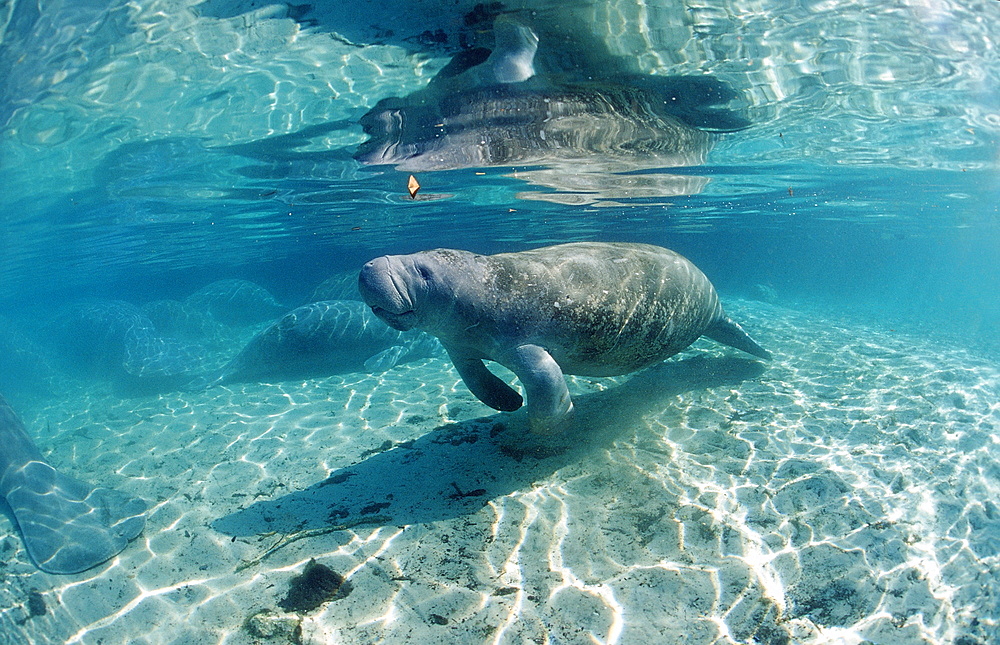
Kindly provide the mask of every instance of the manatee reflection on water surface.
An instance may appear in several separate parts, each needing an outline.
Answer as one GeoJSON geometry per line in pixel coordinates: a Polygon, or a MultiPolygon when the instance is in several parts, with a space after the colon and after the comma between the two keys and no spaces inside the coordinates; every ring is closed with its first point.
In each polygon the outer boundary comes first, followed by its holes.
{"type": "Polygon", "coordinates": [[[583,68],[578,59],[570,69],[560,68],[559,52],[519,19],[504,15],[493,21],[493,49],[475,48],[461,52],[422,89],[403,97],[382,98],[360,121],[368,137],[354,157],[366,165],[394,165],[398,170],[412,172],[500,166],[541,166],[517,172],[515,176],[532,184],[555,189],[556,193],[523,192],[519,197],[569,203],[602,203],[621,198],[651,198],[698,193],[708,181],[702,177],[638,171],[703,164],[718,133],[747,127],[748,122],[726,107],[738,94],[721,81],[710,77],[650,76],[623,70],[628,64],[610,56],[599,62],[589,55],[583,68]]]}

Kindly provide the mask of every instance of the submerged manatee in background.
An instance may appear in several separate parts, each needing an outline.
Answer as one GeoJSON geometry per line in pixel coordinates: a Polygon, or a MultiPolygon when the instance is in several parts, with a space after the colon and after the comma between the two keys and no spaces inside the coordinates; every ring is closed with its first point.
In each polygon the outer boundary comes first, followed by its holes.
{"type": "Polygon", "coordinates": [[[239,279],[223,279],[209,284],[195,292],[185,300],[185,305],[205,311],[221,322],[232,325],[247,325],[273,319],[287,311],[287,307],[278,302],[271,293],[261,286],[251,281],[239,279]]]}
{"type": "Polygon", "coordinates": [[[143,304],[140,309],[164,335],[189,341],[202,343],[208,341],[212,341],[226,332],[225,326],[208,313],[177,300],[164,299],[147,302],[143,304]]]}
{"type": "Polygon", "coordinates": [[[93,300],[72,305],[58,315],[53,324],[57,342],[74,367],[81,367],[112,378],[125,376],[140,379],[154,379],[172,377],[186,373],[196,366],[198,361],[196,348],[160,335],[148,317],[137,307],[127,302],[118,300],[93,300]]]}
{"type": "Polygon", "coordinates": [[[14,514],[28,553],[39,568],[48,573],[67,574],[80,572],[102,563],[121,551],[144,528],[146,503],[114,490],[95,487],[60,473],[46,462],[14,412],[0,395],[0,496],[4,497],[14,514]]]}
{"type": "Polygon", "coordinates": [[[279,380],[323,376],[340,373],[385,371],[400,363],[432,356],[441,350],[439,342],[430,335],[416,331],[401,332],[391,328],[373,314],[363,302],[330,300],[312,303],[295,309],[258,334],[225,366],[218,372],[192,382],[191,388],[208,387],[219,384],[269,379],[279,380]]]}

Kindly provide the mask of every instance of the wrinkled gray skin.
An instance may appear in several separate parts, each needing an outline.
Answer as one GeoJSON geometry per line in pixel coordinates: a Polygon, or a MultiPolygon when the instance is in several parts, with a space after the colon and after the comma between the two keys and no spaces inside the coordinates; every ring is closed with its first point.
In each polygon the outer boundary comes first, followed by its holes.
{"type": "Polygon", "coordinates": [[[37,566],[46,573],[67,574],[80,572],[103,563],[124,549],[128,542],[142,531],[145,521],[146,503],[114,490],[95,487],[60,473],[45,461],[9,404],[0,395],[0,494],[12,510],[23,537],[26,549],[37,566]]]}
{"type": "Polygon", "coordinates": [[[256,336],[218,373],[190,384],[195,388],[227,383],[271,379],[306,378],[341,373],[366,371],[371,372],[385,371],[400,363],[428,357],[440,352],[440,345],[436,339],[419,331],[402,332],[390,327],[377,317],[360,301],[328,300],[311,303],[294,309],[256,336]]]}
{"type": "Polygon", "coordinates": [[[598,376],[620,375],[647,367],[683,350],[702,335],[762,358],[771,356],[725,315],[711,282],[694,264],[673,251],[651,245],[616,243],[573,243],[520,252],[485,256],[459,250],[441,249],[400,256],[383,256],[366,263],[359,276],[359,292],[375,314],[400,331],[419,328],[439,338],[467,386],[478,399],[497,410],[512,411],[522,406],[521,396],[483,366],[483,359],[497,362],[514,372],[524,387],[532,430],[543,433],[560,431],[571,418],[573,407],[563,374],[598,376]]]}

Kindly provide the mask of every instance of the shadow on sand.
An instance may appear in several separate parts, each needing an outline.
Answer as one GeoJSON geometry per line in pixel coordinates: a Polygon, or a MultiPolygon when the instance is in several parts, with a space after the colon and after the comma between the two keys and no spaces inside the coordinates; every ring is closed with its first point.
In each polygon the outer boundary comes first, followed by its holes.
{"type": "Polygon", "coordinates": [[[576,426],[561,437],[547,438],[530,434],[524,413],[503,414],[442,426],[413,441],[405,442],[332,473],[328,478],[308,488],[275,499],[258,502],[213,522],[213,528],[227,535],[244,537],[270,532],[289,533],[341,525],[367,524],[404,526],[454,518],[476,512],[488,502],[518,490],[524,490],[567,465],[581,461],[594,452],[609,448],[617,439],[641,426],[643,417],[668,408],[679,393],[719,387],[732,387],[763,374],[764,364],[739,357],[698,357],[664,363],[639,373],[615,388],[576,397],[576,426]]]}

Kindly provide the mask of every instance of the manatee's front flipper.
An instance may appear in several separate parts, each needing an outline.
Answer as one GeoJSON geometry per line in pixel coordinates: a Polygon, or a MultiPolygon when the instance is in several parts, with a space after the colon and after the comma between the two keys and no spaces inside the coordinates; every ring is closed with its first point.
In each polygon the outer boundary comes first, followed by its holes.
{"type": "Polygon", "coordinates": [[[114,490],[95,487],[61,474],[44,461],[31,461],[16,469],[10,468],[5,474],[6,499],[15,516],[29,554],[39,568],[47,573],[68,574],[80,572],[103,563],[124,549],[129,540],[137,536],[144,528],[146,503],[114,490]]]}
{"type": "Polygon", "coordinates": [[[702,334],[715,341],[735,348],[766,360],[771,360],[771,354],[754,341],[744,330],[741,326],[727,317],[722,317],[702,334]]]}
{"type": "Polygon", "coordinates": [[[480,359],[457,356],[449,352],[450,357],[465,384],[476,397],[491,408],[502,411],[513,411],[520,408],[523,401],[521,396],[502,380],[488,370],[480,359]]]}
{"type": "Polygon", "coordinates": [[[407,352],[407,348],[401,345],[395,345],[376,354],[367,359],[364,363],[364,367],[367,372],[373,373],[386,371],[396,366],[407,352]]]}
{"type": "Polygon", "coordinates": [[[541,434],[554,434],[563,431],[572,418],[573,406],[561,368],[545,349],[537,345],[527,344],[519,346],[512,352],[504,357],[504,364],[516,374],[524,387],[527,397],[528,415],[532,431],[541,434]]]}

